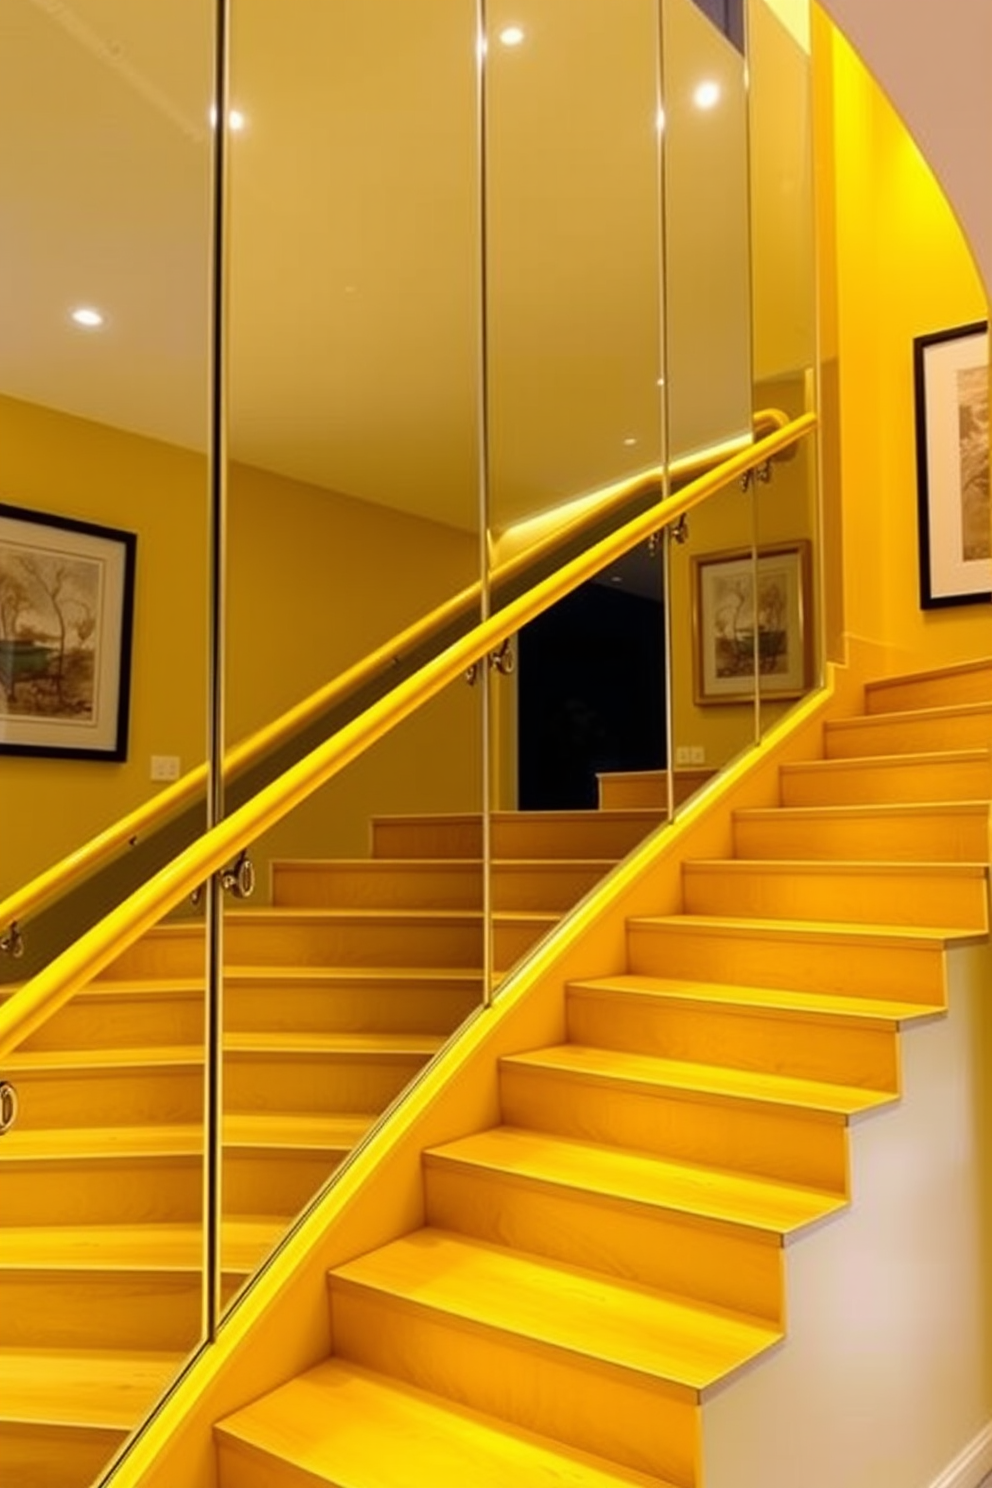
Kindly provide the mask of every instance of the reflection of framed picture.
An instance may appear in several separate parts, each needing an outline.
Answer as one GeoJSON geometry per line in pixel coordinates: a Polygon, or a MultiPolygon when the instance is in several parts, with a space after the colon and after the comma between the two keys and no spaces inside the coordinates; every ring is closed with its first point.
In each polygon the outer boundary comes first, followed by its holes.
{"type": "Polygon", "coordinates": [[[693,558],[694,693],[697,704],[750,701],[754,696],[756,626],[761,695],[788,698],[799,697],[809,686],[811,646],[810,618],[810,549],[806,539],[760,548],[756,566],[750,549],[704,555],[693,558]],[[755,568],[757,572],[757,605],[755,601],[755,568]]]}
{"type": "Polygon", "coordinates": [[[992,540],[989,468],[989,371],[987,323],[981,322],[914,339],[921,608],[931,608],[988,600],[992,595],[992,540]]]}
{"type": "Polygon", "coordinates": [[[133,598],[136,539],[135,534],[0,504],[0,753],[119,760],[126,759],[133,598]]]}

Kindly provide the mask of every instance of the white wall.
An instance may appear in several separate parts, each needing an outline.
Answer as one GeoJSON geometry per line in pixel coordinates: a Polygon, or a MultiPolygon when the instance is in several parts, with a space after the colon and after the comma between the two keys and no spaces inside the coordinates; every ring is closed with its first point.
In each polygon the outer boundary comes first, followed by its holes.
{"type": "Polygon", "coordinates": [[[946,0],[940,5],[920,0],[821,0],[823,7],[845,34],[888,94],[941,183],[969,241],[987,290],[992,297],[992,5],[989,0],[946,0]]]}

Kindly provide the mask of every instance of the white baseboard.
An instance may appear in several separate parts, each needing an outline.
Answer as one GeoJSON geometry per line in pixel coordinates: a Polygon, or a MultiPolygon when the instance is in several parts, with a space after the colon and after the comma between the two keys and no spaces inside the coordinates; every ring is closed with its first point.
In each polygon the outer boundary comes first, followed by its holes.
{"type": "Polygon", "coordinates": [[[985,1476],[992,1472],[992,1423],[990,1423],[968,1444],[931,1485],[931,1488],[977,1488],[985,1476]]]}

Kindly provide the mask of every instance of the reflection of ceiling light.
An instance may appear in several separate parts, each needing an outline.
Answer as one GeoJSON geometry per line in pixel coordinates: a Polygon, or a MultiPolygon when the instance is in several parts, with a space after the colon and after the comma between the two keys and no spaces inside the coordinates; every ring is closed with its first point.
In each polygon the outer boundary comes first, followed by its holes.
{"type": "Polygon", "coordinates": [[[634,447],[637,443],[637,439],[634,437],[626,437],[623,442],[626,447],[634,447]]]}
{"type": "Polygon", "coordinates": [[[525,34],[522,28],[518,26],[512,26],[506,28],[499,33],[499,39],[503,45],[510,47],[519,46],[525,38],[525,34]]]}
{"type": "Polygon", "coordinates": [[[616,585],[622,585],[623,581],[622,576],[615,574],[611,576],[611,582],[616,585]]]}
{"type": "Polygon", "coordinates": [[[99,311],[90,307],[81,307],[71,312],[71,318],[76,324],[88,328],[96,328],[102,326],[104,322],[104,317],[99,311]]]}
{"type": "Polygon", "coordinates": [[[714,107],[720,99],[721,93],[720,85],[716,81],[707,80],[700,83],[696,88],[693,94],[693,100],[697,108],[704,110],[708,110],[714,107]]]}
{"type": "MultiPolygon", "coordinates": [[[[246,122],[246,117],[242,112],[236,109],[231,109],[228,114],[228,120],[229,126],[232,132],[239,132],[244,129],[246,122]]],[[[212,127],[216,127],[217,117],[217,111],[216,106],[211,106],[209,113],[209,120],[212,127]]]]}
{"type": "Polygon", "coordinates": [[[663,108],[659,108],[657,112],[656,121],[656,127],[659,134],[663,134],[665,127],[665,112],[663,108]]]}

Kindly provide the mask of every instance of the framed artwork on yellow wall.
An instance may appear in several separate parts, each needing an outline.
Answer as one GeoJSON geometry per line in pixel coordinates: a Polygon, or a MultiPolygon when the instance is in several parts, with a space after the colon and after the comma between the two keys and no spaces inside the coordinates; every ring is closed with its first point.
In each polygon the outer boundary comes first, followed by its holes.
{"type": "Polygon", "coordinates": [[[694,696],[697,704],[753,702],[755,687],[755,640],[757,636],[757,663],[761,695],[784,699],[800,697],[808,688],[811,669],[810,544],[805,539],[759,548],[757,558],[747,549],[699,555],[693,560],[694,696]]]}
{"type": "Polygon", "coordinates": [[[989,347],[987,322],[979,322],[915,338],[914,351],[920,579],[920,606],[926,609],[988,601],[992,596],[992,506],[990,502],[989,447],[989,347]]]}
{"type": "Polygon", "coordinates": [[[127,753],[136,536],[132,533],[0,503],[0,753],[113,761],[125,760],[127,753]]]}

